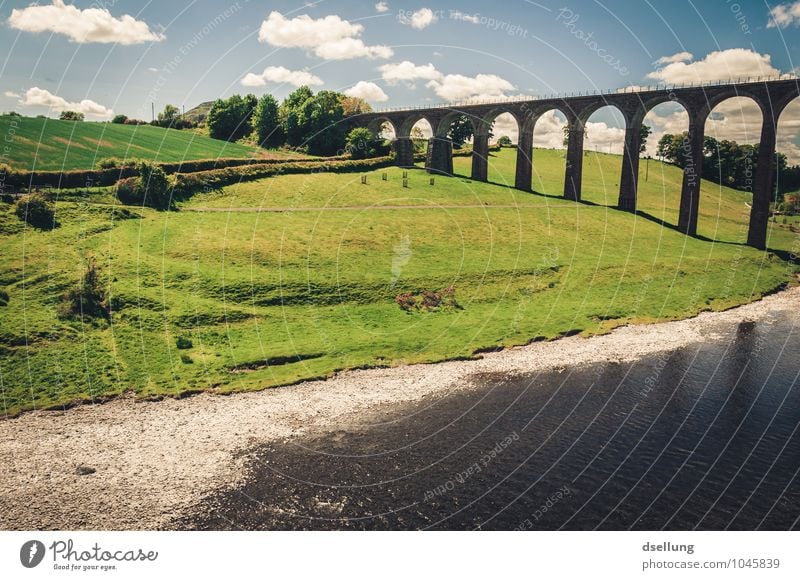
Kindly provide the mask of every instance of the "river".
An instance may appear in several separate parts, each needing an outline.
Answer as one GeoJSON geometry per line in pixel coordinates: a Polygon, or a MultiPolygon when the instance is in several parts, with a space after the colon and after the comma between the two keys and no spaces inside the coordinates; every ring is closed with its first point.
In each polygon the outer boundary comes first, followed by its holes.
{"type": "Polygon", "coordinates": [[[384,408],[364,426],[271,443],[248,451],[248,475],[242,485],[209,497],[195,515],[181,521],[180,526],[198,529],[337,529],[646,530],[781,530],[797,528],[800,515],[800,390],[798,386],[800,338],[793,315],[774,313],[756,321],[716,325],[708,340],[627,363],[597,363],[519,376],[481,374],[479,388],[427,402],[384,408]]]}

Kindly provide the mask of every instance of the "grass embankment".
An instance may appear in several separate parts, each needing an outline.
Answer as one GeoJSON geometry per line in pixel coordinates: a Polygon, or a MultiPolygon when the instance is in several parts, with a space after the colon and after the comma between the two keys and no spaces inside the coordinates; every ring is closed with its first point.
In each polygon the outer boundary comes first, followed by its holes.
{"type": "Polygon", "coordinates": [[[164,163],[202,159],[268,157],[293,159],[300,155],[288,152],[268,151],[254,147],[212,139],[192,131],[178,131],[146,125],[138,126],[91,122],[72,122],[41,118],[0,116],[0,134],[5,139],[4,143],[8,148],[0,162],[8,164],[17,171],[38,171],[53,170],[64,171],[94,169],[99,160],[110,157],[133,158],[164,163]]]}
{"type": "MultiPolygon", "coordinates": [[[[704,182],[699,231],[718,242],[689,238],[650,219],[620,212],[598,204],[616,202],[619,157],[591,154],[585,160],[584,196],[598,205],[570,203],[556,196],[563,180],[563,152],[536,151],[536,195],[456,178],[437,177],[433,186],[422,171],[409,171],[409,188],[403,188],[400,169],[378,170],[362,185],[358,174],[289,175],[225,188],[222,192],[195,196],[174,213],[135,208],[127,216],[115,208],[72,201],[58,203],[59,228],[51,232],[25,231],[10,207],[0,208],[0,289],[7,290],[11,301],[0,309],[0,373],[4,410],[9,413],[134,390],[138,396],[174,395],[208,389],[218,392],[257,389],[330,374],[336,369],[430,361],[469,356],[486,346],[522,344],[536,337],[554,338],[569,332],[600,333],[618,324],[679,318],[752,300],[791,279],[795,269],[779,258],[735,243],[746,235],[745,195],[704,182]],[[56,316],[60,297],[81,279],[87,254],[95,257],[117,309],[112,322],[67,322],[56,316]],[[460,309],[406,313],[393,300],[401,293],[443,289],[453,285],[460,309]],[[254,212],[256,208],[339,208],[335,211],[254,212]],[[191,339],[192,348],[177,350],[177,338],[191,339]],[[244,210],[226,212],[190,211],[215,208],[244,210]]],[[[640,192],[642,210],[675,223],[681,171],[651,161],[649,178],[640,192]]],[[[513,177],[513,150],[492,157],[491,178],[499,182],[513,177]]],[[[797,238],[784,226],[772,225],[772,248],[788,249],[797,238]]],[[[470,159],[456,160],[457,170],[467,171],[470,159]]]]}

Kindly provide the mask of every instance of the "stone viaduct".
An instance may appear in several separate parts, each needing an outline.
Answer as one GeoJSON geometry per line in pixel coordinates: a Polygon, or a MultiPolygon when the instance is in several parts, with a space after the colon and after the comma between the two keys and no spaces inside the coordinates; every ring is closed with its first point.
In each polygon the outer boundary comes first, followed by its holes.
{"type": "MultiPolygon", "coordinates": [[[[564,198],[580,202],[585,124],[594,112],[605,106],[615,106],[625,119],[626,126],[618,208],[625,211],[636,212],[641,125],[647,113],[659,104],[671,102],[680,104],[689,115],[687,158],[682,185],[678,229],[688,235],[696,235],[705,125],[709,115],[716,105],[732,97],[748,97],[758,105],[763,117],[758,159],[774,159],[778,119],[785,107],[800,94],[800,80],[795,78],[765,79],[761,78],[697,86],[641,87],[605,93],[591,93],[527,100],[519,100],[494,103],[473,103],[398,110],[388,110],[362,114],[352,120],[358,125],[369,127],[377,134],[387,122],[393,128],[395,136],[394,147],[398,165],[406,167],[414,166],[411,130],[418,121],[426,119],[434,132],[429,142],[425,168],[432,172],[453,174],[452,143],[447,137],[452,122],[463,115],[471,120],[474,130],[472,164],[472,180],[487,181],[489,133],[496,117],[507,112],[514,117],[519,127],[515,187],[527,191],[532,189],[533,147],[534,128],[540,116],[551,110],[558,110],[567,118],[568,136],[564,198]]],[[[775,164],[758,163],[756,172],[747,243],[761,250],[766,246],[769,210],[775,179],[775,164]]]]}

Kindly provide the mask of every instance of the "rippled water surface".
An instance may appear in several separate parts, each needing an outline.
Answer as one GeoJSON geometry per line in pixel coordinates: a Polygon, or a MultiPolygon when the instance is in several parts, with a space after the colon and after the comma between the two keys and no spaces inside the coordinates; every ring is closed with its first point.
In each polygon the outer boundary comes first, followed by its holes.
{"type": "Polygon", "coordinates": [[[721,327],[708,342],[640,360],[633,364],[600,364],[512,378],[490,375],[478,377],[482,386],[473,392],[388,410],[360,429],[330,433],[253,450],[250,478],[244,486],[209,499],[197,517],[180,525],[203,529],[784,529],[800,528],[800,387],[800,339],[792,317],[778,315],[760,322],[721,327]]]}

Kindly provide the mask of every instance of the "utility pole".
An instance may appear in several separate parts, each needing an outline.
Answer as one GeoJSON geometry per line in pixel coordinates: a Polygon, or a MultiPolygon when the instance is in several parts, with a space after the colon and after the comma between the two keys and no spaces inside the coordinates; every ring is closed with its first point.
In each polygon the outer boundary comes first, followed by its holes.
{"type": "Polygon", "coordinates": [[[646,174],[645,181],[647,182],[649,179],[649,166],[650,156],[649,154],[646,158],[646,174]]]}
{"type": "Polygon", "coordinates": [[[151,104],[151,121],[153,121],[155,120],[154,103],[153,101],[151,104]]]}

